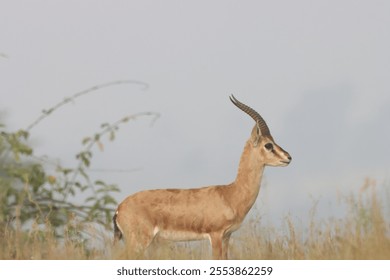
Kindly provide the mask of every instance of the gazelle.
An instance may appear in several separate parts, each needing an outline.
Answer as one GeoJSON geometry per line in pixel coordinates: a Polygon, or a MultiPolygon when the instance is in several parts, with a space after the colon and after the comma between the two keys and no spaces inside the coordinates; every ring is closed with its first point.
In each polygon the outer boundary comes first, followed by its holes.
{"type": "Polygon", "coordinates": [[[233,104],[250,116],[255,121],[255,125],[242,153],[235,181],[227,185],[219,185],[193,189],[161,189],[142,191],[129,196],[119,205],[113,219],[115,241],[124,237],[128,249],[137,252],[141,252],[149,246],[155,237],[176,241],[209,239],[212,247],[213,259],[227,259],[229,239],[232,233],[239,228],[248,212],[254,204],[259,192],[261,180],[265,166],[286,166],[290,163],[292,158],[288,153],[275,143],[267,125],[262,117],[253,109],[239,101],[232,95],[230,99],[233,104]]]}

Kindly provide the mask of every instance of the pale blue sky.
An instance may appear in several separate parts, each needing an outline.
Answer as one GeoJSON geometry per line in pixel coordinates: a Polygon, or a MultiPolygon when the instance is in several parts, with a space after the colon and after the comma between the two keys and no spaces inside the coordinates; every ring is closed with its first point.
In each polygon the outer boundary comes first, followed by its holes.
{"type": "Polygon", "coordinates": [[[252,121],[230,103],[228,97],[231,93],[257,110],[265,118],[277,143],[292,154],[293,162],[287,168],[270,168],[266,170],[258,205],[263,214],[277,221],[288,213],[299,218],[313,206],[313,198],[324,202],[321,214],[325,216],[334,214],[328,206],[336,203],[337,194],[358,190],[368,176],[389,187],[390,131],[387,124],[390,118],[390,51],[390,1],[318,1],[2,1],[0,11],[0,109],[6,113],[5,121],[10,129],[25,127],[45,109],[74,93],[94,85],[122,79],[140,80],[151,85],[147,91],[138,86],[124,85],[108,88],[82,98],[58,111],[32,130],[32,139],[37,153],[60,159],[62,163],[72,165],[82,138],[96,131],[102,122],[112,122],[128,114],[146,111],[160,112],[161,118],[150,128],[148,119],[142,119],[121,128],[116,141],[105,145],[104,153],[96,152],[93,167],[107,169],[142,169],[132,173],[98,173],[98,177],[119,185],[123,192],[116,197],[120,200],[127,195],[142,189],[173,187],[192,187],[228,183],[234,179],[241,151],[253,125],[252,121]]]}

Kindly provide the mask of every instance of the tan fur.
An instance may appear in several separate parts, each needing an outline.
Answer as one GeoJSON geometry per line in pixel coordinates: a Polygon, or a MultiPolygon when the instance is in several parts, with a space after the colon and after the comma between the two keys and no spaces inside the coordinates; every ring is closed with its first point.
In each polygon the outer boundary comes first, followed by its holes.
{"type": "Polygon", "coordinates": [[[253,205],[258,195],[265,165],[276,166],[287,166],[292,158],[272,140],[272,135],[261,136],[256,124],[250,138],[246,143],[240,161],[236,180],[230,184],[224,185],[211,186],[195,189],[165,189],[149,190],[136,193],[126,198],[118,207],[114,221],[124,237],[129,250],[140,252],[146,249],[156,236],[171,240],[189,240],[210,239],[214,259],[227,259],[228,251],[228,244],[231,233],[239,228],[245,217],[253,205]],[[268,143],[273,143],[274,151],[269,151],[263,146],[268,143]]]}

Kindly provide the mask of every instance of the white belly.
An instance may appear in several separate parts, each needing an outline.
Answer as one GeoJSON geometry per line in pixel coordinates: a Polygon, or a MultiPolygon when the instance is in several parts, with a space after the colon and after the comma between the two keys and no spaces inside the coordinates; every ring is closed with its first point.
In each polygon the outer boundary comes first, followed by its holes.
{"type": "Polygon", "coordinates": [[[173,241],[186,241],[195,240],[210,239],[209,234],[205,233],[199,233],[188,231],[165,230],[160,230],[157,228],[154,229],[154,234],[159,238],[160,238],[173,241]]]}

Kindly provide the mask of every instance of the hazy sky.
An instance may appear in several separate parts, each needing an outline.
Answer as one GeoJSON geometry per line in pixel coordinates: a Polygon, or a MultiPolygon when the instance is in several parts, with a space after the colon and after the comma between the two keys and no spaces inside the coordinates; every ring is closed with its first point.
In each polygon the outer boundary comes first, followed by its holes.
{"type": "Polygon", "coordinates": [[[348,194],[359,190],[367,176],[376,179],[379,185],[389,188],[390,96],[390,1],[308,1],[6,1],[2,0],[0,10],[0,110],[9,129],[25,128],[45,109],[81,90],[111,81],[129,79],[142,81],[149,84],[147,91],[138,85],[121,85],[103,89],[81,98],[57,111],[31,131],[36,153],[59,159],[64,165],[75,166],[74,154],[80,150],[82,138],[96,132],[102,122],[113,122],[126,115],[147,111],[159,112],[162,116],[150,127],[150,118],[142,118],[121,128],[114,143],[105,142],[105,152],[96,151],[92,167],[102,169],[140,169],[130,173],[95,173],[96,177],[119,185],[123,191],[117,197],[119,201],[129,194],[144,189],[174,187],[194,187],[231,182],[235,176],[241,151],[254,122],[230,103],[228,97],[232,92],[240,100],[256,109],[265,118],[277,143],[293,156],[292,164],[285,168],[267,168],[257,206],[266,217],[278,221],[288,214],[299,219],[313,206],[313,202],[319,199],[323,205],[320,209],[321,215],[333,215],[338,193],[348,194]]]}

